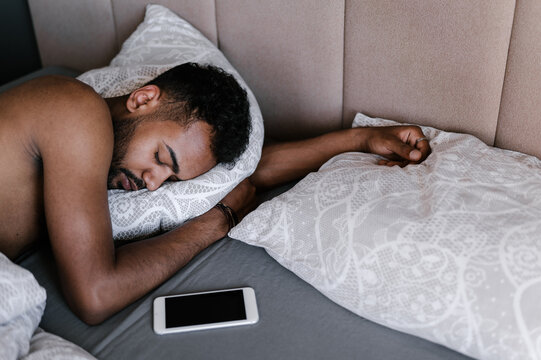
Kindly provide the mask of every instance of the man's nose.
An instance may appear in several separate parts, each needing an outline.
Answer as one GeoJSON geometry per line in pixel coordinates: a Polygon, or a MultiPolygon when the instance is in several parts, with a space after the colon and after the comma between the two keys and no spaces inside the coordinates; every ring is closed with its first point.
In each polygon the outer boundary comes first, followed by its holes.
{"type": "Polygon", "coordinates": [[[146,185],[146,187],[149,191],[153,191],[159,188],[171,175],[171,170],[165,167],[156,167],[143,172],[142,177],[146,185]]]}

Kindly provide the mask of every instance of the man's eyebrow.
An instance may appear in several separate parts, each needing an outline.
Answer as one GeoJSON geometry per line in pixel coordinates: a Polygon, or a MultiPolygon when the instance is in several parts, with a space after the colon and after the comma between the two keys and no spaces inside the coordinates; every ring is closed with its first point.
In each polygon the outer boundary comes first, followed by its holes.
{"type": "Polygon", "coordinates": [[[178,175],[179,169],[176,154],[172,148],[169,145],[165,144],[165,145],[167,148],[171,157],[172,163],[172,169],[174,173],[178,175]]]}

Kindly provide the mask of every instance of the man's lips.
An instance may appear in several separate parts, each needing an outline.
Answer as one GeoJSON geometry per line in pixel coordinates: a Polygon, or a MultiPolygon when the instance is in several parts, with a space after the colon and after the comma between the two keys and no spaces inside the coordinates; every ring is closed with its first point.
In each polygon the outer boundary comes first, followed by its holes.
{"type": "Polygon", "coordinates": [[[135,191],[139,190],[138,186],[136,185],[134,181],[130,179],[130,182],[133,190],[135,191]]]}
{"type": "Polygon", "coordinates": [[[134,181],[127,176],[126,174],[122,173],[121,174],[121,184],[124,189],[124,190],[131,191],[136,191],[139,189],[138,188],[134,181]]]}

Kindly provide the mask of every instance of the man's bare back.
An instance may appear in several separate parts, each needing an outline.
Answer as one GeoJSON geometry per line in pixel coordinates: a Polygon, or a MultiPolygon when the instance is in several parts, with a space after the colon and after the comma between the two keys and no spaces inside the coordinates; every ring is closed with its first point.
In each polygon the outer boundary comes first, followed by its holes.
{"type": "Polygon", "coordinates": [[[73,126],[78,127],[77,122],[91,120],[77,115],[85,108],[100,116],[90,116],[92,122],[103,122],[103,126],[91,127],[97,131],[83,134],[88,137],[109,138],[112,152],[112,137],[105,132],[111,132],[111,122],[105,101],[89,87],[73,79],[61,77],[47,77],[31,81],[0,95],[0,146],[3,150],[0,154],[0,167],[3,171],[0,190],[0,251],[13,259],[19,255],[37,239],[47,237],[44,213],[43,196],[43,176],[42,147],[51,142],[63,143],[73,126]],[[65,132],[57,131],[70,123],[65,132]]]}

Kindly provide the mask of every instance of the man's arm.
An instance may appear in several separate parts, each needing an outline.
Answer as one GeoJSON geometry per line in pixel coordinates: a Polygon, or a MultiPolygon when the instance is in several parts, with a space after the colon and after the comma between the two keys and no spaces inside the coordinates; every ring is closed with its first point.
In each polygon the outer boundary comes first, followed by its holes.
{"type": "MultiPolygon", "coordinates": [[[[155,238],[123,246],[114,251],[107,195],[107,175],[112,155],[113,141],[111,122],[107,108],[99,98],[88,98],[88,93],[76,87],[69,90],[74,96],[65,96],[71,101],[64,101],[62,94],[58,94],[57,107],[63,111],[55,118],[44,115],[36,132],[37,143],[43,163],[44,189],[44,205],[49,236],[64,294],[70,307],[87,324],[97,324],[137,299],[170,277],[204,248],[226,235],[228,228],[228,223],[223,213],[215,208],[170,232],[155,238]]],[[[236,211],[254,194],[250,182],[244,182],[223,200],[236,211]]]]}
{"type": "Polygon", "coordinates": [[[368,152],[381,155],[388,159],[378,161],[380,165],[392,166],[396,165],[403,166],[422,162],[430,153],[430,147],[427,141],[416,141],[425,137],[418,126],[396,126],[394,127],[376,127],[356,128],[337,131],[306,140],[272,144],[264,146],[261,159],[257,168],[251,178],[253,184],[258,188],[268,188],[300,178],[317,169],[330,158],[341,153],[353,151],[368,152]]]}

